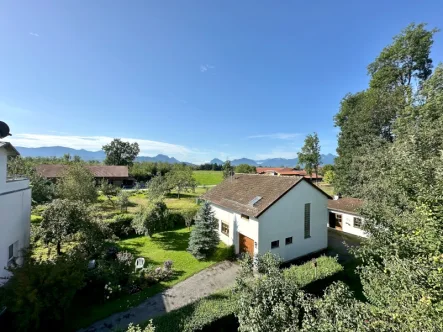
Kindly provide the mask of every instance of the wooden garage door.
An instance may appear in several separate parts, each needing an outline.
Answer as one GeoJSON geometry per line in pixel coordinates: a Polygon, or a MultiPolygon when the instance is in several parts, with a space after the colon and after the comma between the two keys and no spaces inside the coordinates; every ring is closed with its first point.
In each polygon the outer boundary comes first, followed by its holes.
{"type": "Polygon", "coordinates": [[[240,253],[244,253],[242,252],[249,253],[252,257],[254,254],[254,241],[250,238],[240,233],[239,234],[239,238],[240,246],[239,244],[240,252],[240,253]]]}

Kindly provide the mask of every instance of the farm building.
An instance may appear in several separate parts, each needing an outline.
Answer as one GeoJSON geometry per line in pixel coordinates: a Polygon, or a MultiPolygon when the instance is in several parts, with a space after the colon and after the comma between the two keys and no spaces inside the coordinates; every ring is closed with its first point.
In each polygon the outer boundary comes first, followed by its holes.
{"type": "Polygon", "coordinates": [[[335,195],[334,199],[328,202],[329,218],[329,227],[339,231],[362,237],[367,237],[367,234],[362,230],[362,226],[365,220],[359,215],[358,210],[362,206],[363,202],[362,200],[355,198],[347,197],[341,198],[335,195]]]}

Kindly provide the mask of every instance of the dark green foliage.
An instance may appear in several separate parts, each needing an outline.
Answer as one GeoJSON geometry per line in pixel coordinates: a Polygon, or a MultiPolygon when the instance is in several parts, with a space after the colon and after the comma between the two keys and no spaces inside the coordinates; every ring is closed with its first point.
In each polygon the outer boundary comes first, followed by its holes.
{"type": "Polygon", "coordinates": [[[213,212],[209,203],[205,202],[202,206],[196,219],[194,228],[192,230],[189,242],[188,251],[193,255],[199,260],[207,258],[209,255],[213,253],[219,242],[219,237],[217,229],[218,225],[213,212]]]}
{"type": "Polygon", "coordinates": [[[82,229],[84,228],[90,217],[88,212],[83,203],[66,200],[61,200],[57,199],[52,202],[42,214],[43,219],[40,225],[39,231],[42,241],[46,244],[52,243],[52,244],[56,245],[58,255],[61,255],[61,248],[62,244],[72,240],[74,235],[82,229]]]}
{"type": "Polygon", "coordinates": [[[130,176],[135,178],[139,182],[145,182],[150,180],[154,177],[159,175],[164,176],[171,170],[172,164],[164,162],[134,162],[130,167],[129,172],[130,176]]]}
{"type": "Polygon", "coordinates": [[[136,215],[130,214],[122,214],[114,217],[112,221],[108,223],[108,227],[111,229],[115,236],[122,238],[128,237],[136,234],[135,230],[132,226],[132,222],[135,216],[136,215]]]}
{"type": "Polygon", "coordinates": [[[17,325],[14,330],[33,331],[48,331],[54,329],[60,328],[64,318],[64,313],[69,307],[77,291],[83,287],[87,263],[83,258],[75,255],[69,255],[59,256],[54,260],[41,260],[34,258],[30,253],[25,255],[24,264],[10,269],[13,275],[4,289],[4,302],[14,317],[14,321],[17,325]]]}
{"type": "Polygon", "coordinates": [[[361,190],[365,180],[360,177],[362,160],[373,151],[384,145],[392,143],[395,137],[393,127],[399,116],[404,110],[414,106],[414,89],[420,89],[431,74],[432,62],[429,56],[434,34],[437,30],[426,30],[424,24],[412,24],[395,37],[393,43],[385,48],[373,63],[368,66],[368,72],[370,76],[370,86],[367,90],[354,94],[349,94],[342,100],[339,113],[335,117],[335,125],[340,128],[337,151],[339,155],[335,160],[336,172],[337,176],[335,182],[336,191],[350,196],[363,197],[361,190]]]}
{"type": "Polygon", "coordinates": [[[223,165],[223,177],[224,179],[228,178],[234,174],[234,168],[229,160],[227,160],[223,165]]]}
{"type": "Polygon", "coordinates": [[[168,210],[165,203],[160,201],[153,203],[147,207],[143,207],[141,211],[137,214],[132,223],[132,225],[135,230],[137,234],[141,234],[152,237],[153,234],[171,229],[172,226],[168,217],[168,210]]]}
{"type": "Polygon", "coordinates": [[[9,158],[7,166],[8,176],[16,176],[18,175],[27,177],[30,181],[30,185],[32,189],[31,196],[32,194],[32,205],[40,204],[48,202],[52,200],[55,194],[55,188],[54,184],[41,176],[37,173],[33,164],[28,160],[17,156],[9,158]]]}
{"type": "Polygon", "coordinates": [[[305,140],[304,145],[301,150],[298,154],[299,163],[303,164],[306,172],[311,176],[314,170],[317,175],[318,173],[318,168],[321,162],[320,148],[319,139],[317,133],[315,133],[307,136],[305,140]]]}
{"type": "Polygon", "coordinates": [[[124,142],[119,139],[115,139],[107,145],[102,146],[103,151],[107,154],[104,163],[107,165],[132,165],[135,158],[136,158],[140,151],[138,143],[134,142],[135,143],[124,142]]]}
{"type": "Polygon", "coordinates": [[[186,225],[186,221],[182,214],[180,213],[169,213],[168,217],[169,219],[170,224],[172,224],[174,228],[183,227],[186,225]]]}
{"type": "Polygon", "coordinates": [[[97,189],[95,183],[95,179],[92,173],[82,164],[75,163],[68,166],[64,171],[61,177],[57,182],[56,192],[59,198],[75,201],[79,201],[91,203],[96,201],[97,197],[97,189]]]}
{"type": "Polygon", "coordinates": [[[257,167],[246,164],[241,164],[235,167],[235,173],[248,173],[255,174],[256,172],[256,168],[257,167]]]}

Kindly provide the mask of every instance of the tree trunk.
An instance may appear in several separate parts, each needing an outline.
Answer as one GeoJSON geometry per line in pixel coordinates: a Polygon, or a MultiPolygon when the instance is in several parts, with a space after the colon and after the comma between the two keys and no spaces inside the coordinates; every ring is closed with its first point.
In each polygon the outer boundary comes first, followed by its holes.
{"type": "Polygon", "coordinates": [[[57,251],[57,255],[61,255],[61,242],[59,241],[58,240],[56,248],[57,251]]]}

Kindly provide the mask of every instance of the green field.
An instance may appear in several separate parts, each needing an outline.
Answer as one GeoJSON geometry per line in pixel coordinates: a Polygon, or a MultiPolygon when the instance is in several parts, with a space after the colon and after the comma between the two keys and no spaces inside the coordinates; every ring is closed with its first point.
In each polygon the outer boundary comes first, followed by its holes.
{"type": "Polygon", "coordinates": [[[223,181],[223,172],[221,171],[210,171],[200,170],[198,171],[194,171],[193,174],[194,179],[198,182],[198,185],[216,185],[223,181]]]}

